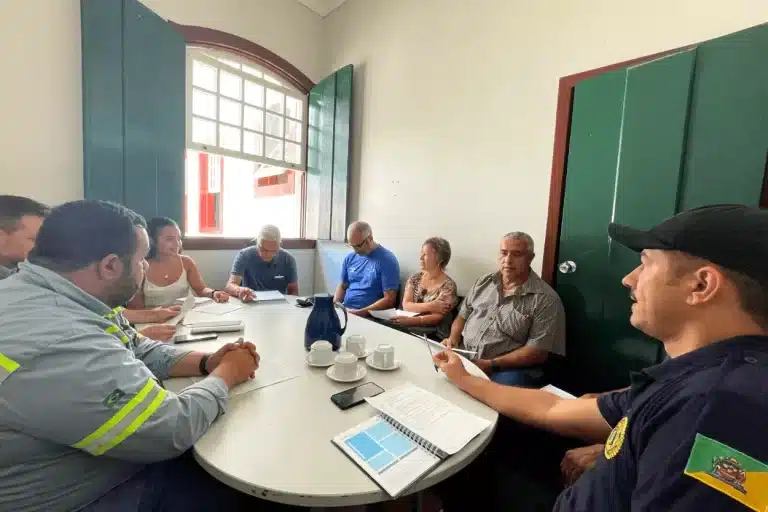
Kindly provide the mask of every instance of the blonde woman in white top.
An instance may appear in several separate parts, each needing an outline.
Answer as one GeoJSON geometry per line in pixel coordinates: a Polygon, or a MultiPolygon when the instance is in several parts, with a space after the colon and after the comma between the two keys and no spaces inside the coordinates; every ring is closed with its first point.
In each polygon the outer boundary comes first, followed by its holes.
{"type": "Polygon", "coordinates": [[[216,302],[228,302],[229,296],[226,292],[208,287],[203,280],[193,259],[188,256],[180,254],[182,247],[181,234],[177,224],[169,218],[157,217],[149,220],[147,230],[150,240],[150,251],[147,257],[148,269],[139,291],[127,306],[134,309],[165,307],[176,304],[178,299],[184,299],[191,292],[200,297],[210,297],[216,302]]]}

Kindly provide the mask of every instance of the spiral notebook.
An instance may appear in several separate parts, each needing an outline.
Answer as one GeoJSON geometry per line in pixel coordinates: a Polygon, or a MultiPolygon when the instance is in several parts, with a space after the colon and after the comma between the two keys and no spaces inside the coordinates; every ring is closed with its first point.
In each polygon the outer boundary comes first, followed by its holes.
{"type": "Polygon", "coordinates": [[[336,436],[332,441],[354,462],[386,492],[393,498],[400,496],[413,484],[450,456],[458,452],[480,433],[491,425],[489,421],[472,414],[434,394],[412,384],[408,383],[366,400],[378,410],[379,414],[336,436]]]}

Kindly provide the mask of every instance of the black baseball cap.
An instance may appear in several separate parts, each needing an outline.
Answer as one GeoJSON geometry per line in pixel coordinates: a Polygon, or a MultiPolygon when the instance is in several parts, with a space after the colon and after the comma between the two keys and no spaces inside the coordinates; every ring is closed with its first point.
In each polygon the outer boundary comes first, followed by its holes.
{"type": "Polygon", "coordinates": [[[758,207],[728,204],[707,206],[689,210],[674,216],[647,230],[642,230],[619,224],[611,223],[608,228],[609,237],[637,253],[645,249],[677,251],[701,258],[728,269],[741,273],[762,283],[768,285],[768,211],[758,207]]]}

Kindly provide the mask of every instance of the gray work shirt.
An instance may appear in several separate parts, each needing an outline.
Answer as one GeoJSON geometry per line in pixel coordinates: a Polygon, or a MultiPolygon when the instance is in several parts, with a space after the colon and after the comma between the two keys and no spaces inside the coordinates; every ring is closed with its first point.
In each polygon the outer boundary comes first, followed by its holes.
{"type": "Polygon", "coordinates": [[[4,279],[12,275],[16,272],[16,268],[11,268],[4,265],[0,265],[0,280],[4,279]]]}
{"type": "Polygon", "coordinates": [[[478,351],[478,357],[486,359],[500,356],[526,345],[564,356],[565,352],[565,315],[562,303],[556,292],[535,273],[531,271],[529,278],[511,294],[505,297],[501,290],[501,276],[498,272],[481,277],[473,286],[463,302],[459,313],[466,321],[463,332],[463,344],[469,350],[478,351]]]}

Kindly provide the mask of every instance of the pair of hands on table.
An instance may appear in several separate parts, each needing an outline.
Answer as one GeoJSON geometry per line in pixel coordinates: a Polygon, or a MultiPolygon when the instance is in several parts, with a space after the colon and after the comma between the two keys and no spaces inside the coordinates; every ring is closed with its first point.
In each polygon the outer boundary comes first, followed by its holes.
{"type": "Polygon", "coordinates": [[[210,356],[206,364],[206,368],[210,374],[220,376],[227,383],[230,388],[255,377],[255,373],[259,366],[260,361],[260,357],[253,342],[240,340],[236,342],[226,344],[220,348],[210,356]]]}

